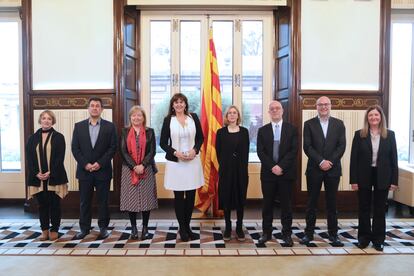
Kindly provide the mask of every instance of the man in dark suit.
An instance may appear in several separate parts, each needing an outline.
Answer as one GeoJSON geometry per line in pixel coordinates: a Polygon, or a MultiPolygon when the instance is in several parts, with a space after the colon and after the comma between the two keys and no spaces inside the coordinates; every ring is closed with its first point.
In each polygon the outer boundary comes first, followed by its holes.
{"type": "Polygon", "coordinates": [[[286,246],[293,247],[293,241],[291,237],[292,214],[291,199],[292,189],[297,172],[296,167],[298,144],[297,129],[292,125],[283,121],[283,106],[277,101],[272,101],[269,105],[269,114],[271,118],[271,123],[265,125],[258,130],[257,143],[257,153],[261,162],[261,183],[263,198],[263,207],[262,214],[263,220],[262,225],[263,233],[259,240],[259,244],[263,244],[272,238],[272,231],[273,211],[274,201],[277,191],[279,191],[281,208],[282,238],[286,246]]]}
{"type": "Polygon", "coordinates": [[[99,238],[103,239],[109,236],[107,229],[109,222],[108,200],[110,183],[112,176],[112,166],[111,161],[115,153],[117,145],[117,139],[116,130],[114,124],[101,118],[103,110],[102,100],[99,98],[90,98],[88,105],[88,111],[91,117],[75,124],[72,140],[72,152],[77,162],[77,166],[76,177],[79,181],[80,203],[80,228],[81,232],[76,235],[76,239],[82,239],[89,234],[91,227],[91,208],[93,192],[95,187],[97,193],[98,209],[98,225],[100,229],[99,238]]]}
{"type": "Polygon", "coordinates": [[[300,242],[302,244],[308,244],[313,238],[316,220],[316,209],[321,188],[323,182],[324,184],[327,215],[329,240],[333,246],[344,246],[337,234],[338,230],[337,221],[336,198],[339,182],[342,173],[340,160],[344,153],[346,145],[345,131],[345,127],[342,121],[330,116],[331,102],[328,97],[323,96],[318,99],[316,103],[318,116],[309,120],[304,123],[303,138],[303,145],[304,151],[308,158],[306,173],[308,196],[308,200],[306,214],[306,222],[305,235],[300,242]]]}

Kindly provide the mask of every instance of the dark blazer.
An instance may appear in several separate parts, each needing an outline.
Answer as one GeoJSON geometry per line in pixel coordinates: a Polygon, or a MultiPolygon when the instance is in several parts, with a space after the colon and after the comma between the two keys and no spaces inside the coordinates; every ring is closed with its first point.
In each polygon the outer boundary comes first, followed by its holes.
{"type": "Polygon", "coordinates": [[[304,122],[303,139],[303,149],[308,158],[306,173],[313,172],[318,172],[323,173],[319,166],[322,160],[330,160],[333,164],[332,168],[326,172],[328,177],[340,177],[342,173],[341,165],[340,161],[345,151],[346,146],[345,127],[342,121],[333,117],[329,117],[329,122],[326,139],[324,135],[318,116],[304,122]]]}
{"type": "Polygon", "coordinates": [[[292,180],[296,179],[297,171],[296,172],[297,164],[296,166],[298,146],[298,135],[296,127],[286,122],[282,122],[282,126],[279,149],[279,161],[277,164],[273,159],[273,133],[272,124],[269,123],[259,128],[257,139],[257,153],[261,162],[261,180],[267,181],[282,180],[292,180]],[[275,165],[279,165],[283,170],[283,175],[277,176],[270,171],[275,165]]]}
{"type": "MultiPolygon", "coordinates": [[[[160,146],[166,153],[165,158],[170,161],[178,162],[178,158],[174,154],[175,150],[171,145],[171,139],[170,128],[171,116],[164,117],[164,119],[161,131],[160,142],[160,146]]],[[[190,113],[192,118],[195,123],[196,131],[194,149],[197,155],[204,141],[201,125],[199,120],[197,114],[193,113],[190,113]]]]}
{"type": "MultiPolygon", "coordinates": [[[[152,166],[154,172],[158,172],[157,171],[154,158],[156,151],[156,146],[154,130],[147,127],[145,131],[146,132],[146,136],[145,155],[142,164],[145,168],[149,166],[152,166]]],[[[122,129],[121,133],[120,146],[120,152],[123,160],[123,164],[127,165],[131,171],[137,165],[130,155],[128,149],[127,144],[127,140],[128,134],[130,130],[130,126],[122,129]]]]}
{"type": "MultiPolygon", "coordinates": [[[[66,148],[64,136],[60,133],[55,130],[53,130],[50,143],[51,147],[51,154],[49,162],[50,174],[48,185],[54,186],[68,183],[67,173],[64,167],[64,163],[65,151],[66,148]]],[[[30,136],[26,145],[26,158],[27,164],[26,168],[27,172],[27,185],[40,187],[41,181],[35,176],[40,172],[38,158],[37,159],[36,146],[40,143],[42,132],[40,128],[37,132],[30,136]]]]}
{"type": "MultiPolygon", "coordinates": [[[[372,152],[372,144],[370,134],[365,138],[360,138],[360,130],[355,132],[352,144],[350,166],[350,184],[358,184],[362,189],[371,187],[371,176],[372,152]]],[[[387,138],[380,138],[377,160],[377,184],[379,189],[388,189],[391,184],[398,185],[398,162],[396,142],[394,131],[388,130],[387,138]]]]}
{"type": "Polygon", "coordinates": [[[77,163],[76,179],[85,180],[89,179],[93,173],[97,180],[110,180],[112,177],[112,166],[111,161],[116,151],[117,145],[117,136],[114,124],[101,118],[100,124],[101,123],[97,140],[94,149],[92,146],[89,131],[89,119],[86,119],[75,124],[72,140],[72,152],[77,163]],[[98,171],[90,173],[84,169],[87,163],[92,163],[99,162],[101,167],[98,171]]]}

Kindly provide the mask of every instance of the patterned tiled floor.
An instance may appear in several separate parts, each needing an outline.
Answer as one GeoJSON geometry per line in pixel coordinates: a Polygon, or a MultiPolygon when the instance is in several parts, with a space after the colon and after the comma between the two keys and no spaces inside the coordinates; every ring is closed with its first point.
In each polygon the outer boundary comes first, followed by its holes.
{"type": "MultiPolygon", "coordinates": [[[[187,242],[182,242],[177,234],[178,227],[175,220],[150,220],[149,230],[152,238],[144,241],[129,240],[130,229],[128,220],[112,220],[110,225],[111,235],[105,240],[97,239],[98,231],[94,228],[90,234],[82,240],[75,240],[74,237],[79,230],[78,220],[63,220],[57,241],[52,241],[43,242],[39,241],[40,231],[38,220],[30,220],[0,220],[0,255],[33,255],[120,256],[240,256],[299,255],[343,255],[366,254],[414,254],[414,220],[391,220],[387,222],[387,237],[384,252],[377,252],[371,246],[363,250],[356,247],[357,225],[357,220],[340,220],[339,236],[345,247],[333,247],[329,242],[325,223],[321,222],[317,224],[315,239],[309,246],[299,245],[299,240],[303,235],[303,231],[305,224],[303,220],[295,220],[293,224],[293,239],[295,243],[293,248],[284,247],[281,238],[281,226],[278,222],[274,221],[273,239],[264,245],[257,244],[261,231],[261,220],[244,220],[244,228],[247,239],[243,242],[238,242],[233,235],[232,241],[224,242],[222,234],[225,223],[221,220],[192,220],[192,230],[199,235],[199,239],[187,242]]],[[[96,220],[92,224],[96,226],[96,220]]]]}

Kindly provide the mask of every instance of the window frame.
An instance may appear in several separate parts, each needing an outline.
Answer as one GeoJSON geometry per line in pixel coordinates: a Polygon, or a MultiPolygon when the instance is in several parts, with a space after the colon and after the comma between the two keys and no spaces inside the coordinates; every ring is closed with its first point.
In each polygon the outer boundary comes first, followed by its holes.
{"type": "MultiPolygon", "coordinates": [[[[20,136],[20,170],[16,169],[10,169],[4,170],[2,165],[1,154],[0,157],[0,181],[10,182],[9,178],[16,174],[20,176],[24,177],[25,158],[24,149],[24,132],[23,99],[23,72],[22,55],[23,51],[22,44],[22,22],[18,8],[8,8],[6,9],[0,9],[0,22],[16,22],[18,25],[18,48],[19,78],[19,93],[18,97],[19,101],[19,108],[20,124],[19,128],[20,136]],[[5,175],[6,179],[2,180],[5,175]]],[[[1,153],[1,147],[0,149],[0,155],[1,153]]]]}
{"type": "MultiPolygon", "coordinates": [[[[414,95],[414,12],[403,10],[393,10],[391,14],[391,24],[390,41],[392,38],[392,24],[397,23],[410,23],[412,26],[412,34],[411,57],[411,75],[410,98],[410,111],[409,134],[409,141],[408,160],[408,164],[414,165],[414,101],[413,103],[414,95]]],[[[390,86],[390,107],[392,106],[393,91],[391,89],[391,84],[390,86]]],[[[392,108],[390,108],[389,121],[391,122],[392,112],[392,108]]],[[[390,85],[392,81],[392,70],[390,70],[390,85]]],[[[392,66],[392,52],[390,58],[390,66],[392,66]]],[[[398,161],[401,162],[406,162],[404,161],[398,161]]]]}
{"type": "MultiPolygon", "coordinates": [[[[180,21],[188,21],[195,20],[200,21],[201,25],[201,63],[200,61],[201,83],[203,81],[204,71],[204,60],[207,49],[208,27],[214,21],[257,21],[259,20],[263,22],[263,59],[262,63],[263,71],[262,113],[264,125],[271,120],[267,111],[268,105],[272,99],[273,93],[274,68],[275,64],[274,59],[274,46],[275,38],[273,13],[269,11],[209,11],[208,13],[201,11],[142,11],[141,16],[141,33],[142,37],[141,42],[142,59],[141,66],[141,87],[142,91],[150,91],[150,60],[151,56],[150,51],[150,27],[151,21],[158,20],[162,21],[169,20],[180,20],[175,24],[180,25],[180,21]]],[[[177,49],[177,51],[172,50],[171,61],[172,70],[171,75],[176,74],[180,75],[179,60],[179,47],[180,32],[171,31],[171,49],[177,49]]],[[[242,44],[234,45],[233,58],[233,77],[237,74],[242,75],[242,44]]],[[[242,84],[237,88],[233,80],[232,103],[242,109],[242,84]]],[[[151,118],[151,97],[150,93],[141,93],[141,104],[147,112],[147,116],[151,118]]],[[[256,163],[260,162],[256,153],[252,152],[249,157],[250,163],[256,163]]],[[[234,34],[239,41],[242,42],[242,31],[234,31],[234,34]]],[[[165,162],[164,155],[156,154],[156,162],[165,162]]],[[[180,85],[171,89],[170,96],[179,91],[180,85]]]]}

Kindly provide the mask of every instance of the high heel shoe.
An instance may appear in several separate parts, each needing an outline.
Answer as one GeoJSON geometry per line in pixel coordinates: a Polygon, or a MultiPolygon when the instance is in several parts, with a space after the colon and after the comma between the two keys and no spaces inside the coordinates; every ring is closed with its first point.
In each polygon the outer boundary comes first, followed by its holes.
{"type": "Polygon", "coordinates": [[[134,240],[137,240],[138,238],[138,231],[136,225],[132,225],[134,226],[131,226],[131,233],[130,238],[134,240]]]}
{"type": "Polygon", "coordinates": [[[144,226],[142,227],[141,240],[145,240],[150,238],[150,235],[148,231],[148,227],[146,226],[144,226]]]}

